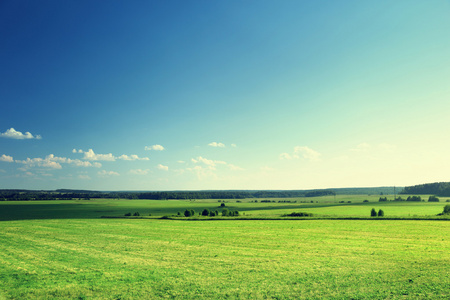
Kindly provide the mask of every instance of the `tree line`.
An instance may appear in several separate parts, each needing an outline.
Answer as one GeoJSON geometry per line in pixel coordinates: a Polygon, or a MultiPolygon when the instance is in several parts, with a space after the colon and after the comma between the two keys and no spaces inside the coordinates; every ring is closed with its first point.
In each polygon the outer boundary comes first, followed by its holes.
{"type": "Polygon", "coordinates": [[[182,200],[205,199],[234,199],[257,198],[283,198],[306,197],[312,197],[334,195],[335,193],[330,190],[304,191],[170,191],[140,192],[102,192],[94,191],[72,190],[39,191],[25,190],[0,190],[0,201],[18,201],[41,200],[48,200],[95,199],[101,198],[112,199],[138,199],[161,200],[182,200]]]}
{"type": "Polygon", "coordinates": [[[434,183],[424,184],[419,185],[404,187],[404,188],[400,194],[432,195],[436,195],[439,196],[446,197],[450,196],[450,182],[438,182],[434,183]]]}

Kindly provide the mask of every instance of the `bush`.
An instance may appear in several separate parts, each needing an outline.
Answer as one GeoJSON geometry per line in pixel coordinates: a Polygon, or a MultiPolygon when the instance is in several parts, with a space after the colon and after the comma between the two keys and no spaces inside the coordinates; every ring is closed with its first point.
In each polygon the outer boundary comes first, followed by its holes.
{"type": "Polygon", "coordinates": [[[224,217],[228,216],[229,212],[228,209],[223,209],[222,212],[222,216],[226,216],[224,217]]]}
{"type": "Polygon", "coordinates": [[[221,203],[220,207],[221,205],[221,207],[225,207],[225,203],[221,203]]]}
{"type": "Polygon", "coordinates": [[[429,202],[439,202],[439,198],[435,196],[429,196],[428,201],[429,202]]]}
{"type": "Polygon", "coordinates": [[[293,213],[285,215],[285,216],[292,217],[312,217],[313,215],[312,213],[302,212],[293,212],[293,213]]]}
{"type": "Polygon", "coordinates": [[[133,214],[129,213],[127,213],[123,216],[131,216],[133,214]]]}
{"type": "Polygon", "coordinates": [[[378,217],[384,217],[384,211],[380,209],[378,212],[378,217]]]}
{"type": "Polygon", "coordinates": [[[365,200],[362,202],[369,202],[369,200],[365,200]]]}
{"type": "Polygon", "coordinates": [[[136,212],[132,215],[135,216],[140,216],[140,213],[138,212],[136,212]]]}
{"type": "Polygon", "coordinates": [[[444,208],[443,213],[444,214],[450,214],[450,205],[446,205],[444,208]]]}
{"type": "Polygon", "coordinates": [[[192,210],[188,210],[186,209],[184,213],[185,218],[186,217],[188,217],[192,216],[191,211],[192,210]]]}
{"type": "Polygon", "coordinates": [[[204,216],[208,216],[210,213],[208,209],[204,209],[201,215],[204,216]]]}
{"type": "Polygon", "coordinates": [[[215,217],[216,216],[215,212],[211,211],[209,213],[210,218],[211,217],[215,217]]]}
{"type": "Polygon", "coordinates": [[[372,207],[371,213],[371,217],[376,217],[377,215],[377,213],[375,209],[373,208],[372,207]]]}

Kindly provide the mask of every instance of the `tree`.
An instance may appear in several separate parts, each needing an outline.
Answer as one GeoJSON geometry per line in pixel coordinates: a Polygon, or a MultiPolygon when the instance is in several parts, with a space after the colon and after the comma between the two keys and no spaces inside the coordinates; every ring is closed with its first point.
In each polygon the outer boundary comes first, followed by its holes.
{"type": "Polygon", "coordinates": [[[191,211],[186,209],[184,213],[185,217],[190,217],[191,215],[191,211]]]}
{"type": "Polygon", "coordinates": [[[377,213],[375,209],[373,208],[372,207],[371,213],[371,217],[376,217],[377,215],[377,213]]]}
{"type": "Polygon", "coordinates": [[[223,207],[225,207],[225,203],[222,202],[220,206],[223,207]]]}
{"type": "Polygon", "coordinates": [[[439,202],[439,198],[433,195],[434,196],[429,196],[428,201],[429,202],[439,202]]]}
{"type": "Polygon", "coordinates": [[[205,208],[202,213],[202,216],[208,216],[210,214],[208,209],[205,208]]]}
{"type": "Polygon", "coordinates": [[[444,208],[443,213],[444,214],[450,214],[450,205],[446,205],[444,208]]]}
{"type": "Polygon", "coordinates": [[[135,216],[140,216],[140,213],[138,212],[136,212],[132,215],[135,216]]]}
{"type": "Polygon", "coordinates": [[[229,211],[227,210],[229,209],[223,209],[222,212],[222,216],[228,216],[229,211]]]}
{"type": "Polygon", "coordinates": [[[384,217],[384,211],[380,209],[378,212],[378,217],[384,217]]]}

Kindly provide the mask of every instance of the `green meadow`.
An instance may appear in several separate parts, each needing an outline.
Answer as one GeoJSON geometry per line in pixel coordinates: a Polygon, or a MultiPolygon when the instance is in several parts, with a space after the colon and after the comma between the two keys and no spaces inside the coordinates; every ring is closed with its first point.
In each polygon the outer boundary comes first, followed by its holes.
{"type": "Polygon", "coordinates": [[[438,203],[377,202],[378,197],[337,196],[329,197],[286,199],[269,199],[277,202],[256,202],[252,199],[224,201],[228,209],[237,209],[243,217],[267,217],[267,220],[238,220],[233,218],[217,221],[196,221],[182,217],[174,220],[160,219],[161,216],[174,215],[188,208],[199,212],[205,208],[221,211],[218,200],[186,201],[114,200],[109,199],[89,200],[0,202],[0,299],[156,299],[165,298],[190,299],[448,299],[450,295],[450,222],[446,219],[433,219],[436,214],[442,212],[446,199],[438,203]],[[349,216],[368,217],[372,208],[383,209],[386,217],[367,220],[332,220],[328,219],[270,220],[292,212],[311,212],[318,216],[343,217],[349,216]],[[101,218],[101,216],[122,216],[128,212],[140,212],[144,219],[122,218],[101,218]],[[431,220],[389,220],[390,216],[404,217],[419,216],[431,220]]]}

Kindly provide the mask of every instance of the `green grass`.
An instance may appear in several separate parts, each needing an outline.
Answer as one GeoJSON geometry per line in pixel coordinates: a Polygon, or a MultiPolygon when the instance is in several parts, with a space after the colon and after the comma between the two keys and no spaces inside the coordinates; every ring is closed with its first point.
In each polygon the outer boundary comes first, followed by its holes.
{"type": "Polygon", "coordinates": [[[9,299],[52,299],[56,298],[95,299],[223,298],[268,299],[370,298],[377,299],[424,298],[445,299],[449,297],[450,226],[446,221],[334,221],[330,220],[292,221],[245,221],[193,222],[162,220],[102,219],[66,219],[62,220],[29,220],[0,222],[0,294],[9,299]]]}
{"type": "MultiPolygon", "coordinates": [[[[91,200],[23,201],[0,201],[0,220],[43,219],[83,219],[98,218],[102,216],[122,216],[126,213],[138,212],[143,216],[151,215],[158,217],[166,215],[175,215],[179,212],[183,213],[186,208],[193,209],[198,213],[205,209],[221,211],[220,204],[217,200],[138,200],[97,199],[91,200]]],[[[439,203],[419,202],[378,202],[378,196],[339,195],[335,200],[333,196],[312,198],[278,199],[270,199],[271,203],[253,202],[255,199],[235,200],[225,200],[226,208],[230,210],[239,210],[241,215],[257,217],[279,217],[284,214],[301,211],[308,212],[324,216],[347,216],[352,217],[359,216],[364,217],[369,216],[371,208],[383,209],[386,217],[434,216],[442,211],[446,203],[444,198],[439,203]],[[277,203],[285,200],[297,203],[277,203]],[[365,198],[371,202],[364,203],[365,198]],[[346,203],[338,203],[342,201],[346,203]]]]}
{"type": "MultiPolygon", "coordinates": [[[[218,200],[174,201],[96,199],[91,200],[0,202],[0,299],[153,299],[166,298],[189,299],[197,298],[290,299],[294,298],[307,299],[335,298],[342,299],[424,299],[449,299],[450,226],[448,220],[385,220],[381,221],[371,220],[225,220],[218,222],[187,222],[183,220],[139,219],[99,219],[104,215],[121,217],[128,212],[159,217],[183,212],[187,208],[200,212],[205,208],[221,211],[218,200]]],[[[343,217],[368,217],[372,208],[384,210],[386,216],[410,217],[415,216],[427,218],[441,212],[446,203],[378,202],[378,196],[369,198],[370,203],[364,203],[365,196],[327,197],[287,199],[270,199],[298,201],[294,203],[255,203],[253,199],[239,200],[226,200],[226,208],[239,210],[244,217],[279,218],[283,214],[296,211],[311,212],[320,216],[343,217]]]]}

